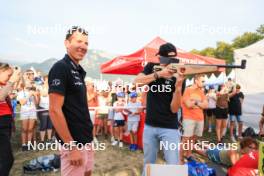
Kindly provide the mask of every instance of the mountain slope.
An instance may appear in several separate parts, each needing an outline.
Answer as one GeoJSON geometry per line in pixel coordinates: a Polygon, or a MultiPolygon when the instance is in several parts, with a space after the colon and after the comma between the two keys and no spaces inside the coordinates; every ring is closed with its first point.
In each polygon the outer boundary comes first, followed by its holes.
{"type": "MultiPolygon", "coordinates": [[[[97,50],[91,49],[81,63],[81,64],[86,72],[87,72],[87,76],[93,78],[98,79],[102,78],[106,80],[114,80],[118,78],[120,78],[126,81],[131,81],[133,78],[133,76],[121,75],[115,75],[105,74],[101,75],[100,70],[100,65],[105,62],[115,57],[114,55],[100,50],[97,50]]],[[[48,74],[49,71],[53,64],[59,60],[55,58],[51,58],[44,61],[45,62],[38,63],[32,62],[34,63],[28,63],[21,66],[22,69],[24,70],[28,69],[32,67],[39,71],[43,72],[44,74],[48,74]]]]}

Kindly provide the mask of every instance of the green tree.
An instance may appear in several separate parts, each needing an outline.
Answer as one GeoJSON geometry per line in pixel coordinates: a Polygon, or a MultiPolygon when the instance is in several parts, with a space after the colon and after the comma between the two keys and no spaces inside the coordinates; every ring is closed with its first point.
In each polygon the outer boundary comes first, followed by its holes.
{"type": "Polygon", "coordinates": [[[221,42],[217,42],[217,46],[215,50],[215,57],[218,58],[226,60],[227,63],[232,63],[233,61],[233,49],[232,45],[225,42],[219,41],[221,42]]]}
{"type": "Polygon", "coordinates": [[[200,54],[205,56],[214,57],[215,57],[215,49],[211,47],[208,47],[200,51],[200,54]]]}
{"type": "Polygon", "coordinates": [[[256,30],[260,35],[264,35],[264,24],[261,24],[263,25],[259,25],[261,26],[256,30]]]}
{"type": "Polygon", "coordinates": [[[222,59],[226,60],[227,63],[232,63],[234,60],[233,56],[234,54],[234,49],[243,48],[252,44],[264,38],[264,24],[263,24],[258,27],[256,31],[257,32],[246,32],[242,35],[237,37],[234,39],[232,44],[227,43],[222,41],[217,42],[217,44],[216,48],[210,47],[208,47],[200,51],[195,49],[194,48],[191,52],[195,54],[199,54],[201,55],[213,57],[222,59]]]}
{"type": "Polygon", "coordinates": [[[200,51],[195,49],[194,49],[190,51],[191,53],[196,54],[200,54],[200,51]]]}
{"type": "Polygon", "coordinates": [[[247,32],[242,35],[237,37],[233,40],[233,47],[237,49],[238,48],[243,48],[252,44],[264,38],[264,36],[262,36],[262,35],[258,33],[247,32]]]}

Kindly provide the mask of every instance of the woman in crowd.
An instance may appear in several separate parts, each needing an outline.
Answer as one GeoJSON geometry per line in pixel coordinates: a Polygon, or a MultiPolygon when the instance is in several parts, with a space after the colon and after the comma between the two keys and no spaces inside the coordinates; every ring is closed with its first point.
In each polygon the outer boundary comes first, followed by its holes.
{"type": "Polygon", "coordinates": [[[11,132],[13,120],[12,113],[13,115],[12,108],[12,107],[10,99],[8,95],[15,87],[15,84],[17,84],[20,78],[20,69],[17,68],[13,69],[7,64],[1,63],[0,61],[0,139],[1,143],[0,148],[0,175],[7,176],[8,176],[14,160],[10,141],[11,136],[11,132]]]}
{"type": "Polygon", "coordinates": [[[41,86],[38,94],[37,95],[37,103],[40,111],[38,113],[38,117],[40,122],[39,127],[40,135],[40,139],[41,143],[44,143],[45,141],[45,136],[47,132],[47,142],[51,142],[52,134],[52,127],[53,129],[52,123],[49,116],[49,109],[48,111],[49,105],[48,86],[48,75],[44,76],[44,82],[43,86],[41,86]]]}
{"type": "MultiPolygon", "coordinates": [[[[19,93],[18,91],[17,99],[19,102],[21,106],[20,120],[22,121],[22,129],[21,133],[22,147],[22,151],[24,151],[29,150],[29,146],[26,144],[30,144],[32,142],[35,125],[36,119],[37,119],[36,106],[37,100],[38,94],[37,96],[36,88],[32,82],[30,82],[30,79],[28,80],[24,80],[24,83],[21,83],[20,87],[21,91],[19,93]],[[28,87],[24,86],[26,85],[30,87],[28,87]]],[[[33,71],[27,71],[25,74],[30,78],[32,74],[34,74],[33,71]]]]}
{"type": "Polygon", "coordinates": [[[215,112],[216,122],[216,127],[217,141],[218,143],[222,143],[223,141],[223,136],[225,135],[226,131],[227,124],[228,112],[228,103],[229,99],[228,90],[226,86],[222,84],[220,92],[217,93],[217,99],[215,112]]]}

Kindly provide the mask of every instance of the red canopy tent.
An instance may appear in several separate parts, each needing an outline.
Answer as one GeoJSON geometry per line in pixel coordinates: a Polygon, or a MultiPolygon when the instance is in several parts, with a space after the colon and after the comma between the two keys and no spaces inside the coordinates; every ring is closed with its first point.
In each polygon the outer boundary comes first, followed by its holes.
{"type": "MultiPolygon", "coordinates": [[[[106,62],[101,65],[101,72],[105,74],[118,74],[135,75],[139,73],[143,70],[145,64],[149,62],[159,62],[158,58],[156,55],[161,44],[167,43],[167,42],[159,37],[157,37],[141,49],[131,54],[123,56],[118,56],[110,61],[106,62]]],[[[178,55],[177,58],[181,60],[179,61],[183,63],[202,64],[225,64],[225,61],[220,59],[193,54],[177,48],[178,55]]],[[[219,71],[223,71],[223,68],[222,70],[219,71]]]]}
{"type": "MultiPolygon", "coordinates": [[[[157,37],[141,49],[132,54],[123,56],[119,56],[101,65],[101,72],[107,74],[117,74],[132,75],[136,75],[142,71],[145,65],[149,62],[159,62],[159,60],[156,54],[158,51],[161,44],[167,43],[167,42],[159,37],[157,37]]],[[[179,61],[183,63],[202,64],[225,64],[225,61],[223,60],[210,57],[207,57],[190,53],[177,48],[177,52],[178,52],[177,58],[181,60],[179,61]]],[[[138,131],[138,145],[141,149],[143,145],[142,142],[143,134],[145,118],[145,113],[142,113],[138,131]]],[[[129,143],[130,141],[129,134],[128,136],[124,136],[123,140],[129,143]]],[[[223,71],[224,69],[220,70],[218,71],[223,71]]]]}

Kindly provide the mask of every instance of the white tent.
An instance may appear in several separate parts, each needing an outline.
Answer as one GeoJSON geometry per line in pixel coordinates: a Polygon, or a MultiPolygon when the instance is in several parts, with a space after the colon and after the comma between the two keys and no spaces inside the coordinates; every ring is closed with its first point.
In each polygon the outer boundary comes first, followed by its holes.
{"type": "Polygon", "coordinates": [[[248,60],[247,61],[246,70],[237,69],[235,70],[236,76],[236,81],[242,85],[243,87],[243,91],[249,93],[259,93],[264,91],[264,40],[262,40],[245,48],[235,50],[234,53],[235,62],[236,64],[240,64],[242,59],[248,60]]]}
{"type": "Polygon", "coordinates": [[[212,74],[209,79],[208,82],[209,85],[214,85],[216,83],[216,79],[217,79],[215,75],[216,74],[212,74]]]}
{"type": "Polygon", "coordinates": [[[228,74],[227,79],[231,78],[233,81],[235,78],[235,73],[234,69],[228,74]]]}
{"type": "Polygon", "coordinates": [[[246,119],[250,125],[256,127],[258,122],[264,101],[264,40],[261,40],[247,47],[240,49],[235,50],[234,53],[235,64],[240,64],[243,59],[247,60],[246,70],[236,69],[235,72],[236,78],[236,82],[240,84],[242,88],[241,91],[246,95],[243,107],[243,112],[246,117],[246,119]]]}
{"type": "Polygon", "coordinates": [[[205,82],[205,84],[208,85],[208,83],[209,79],[207,75],[204,76],[205,82]]]}
{"type": "Polygon", "coordinates": [[[187,87],[193,84],[194,80],[193,78],[191,79],[186,79],[186,87],[187,87]]]}
{"type": "Polygon", "coordinates": [[[221,72],[221,74],[216,78],[215,83],[218,85],[224,84],[227,80],[227,78],[225,72],[221,72]]]}

